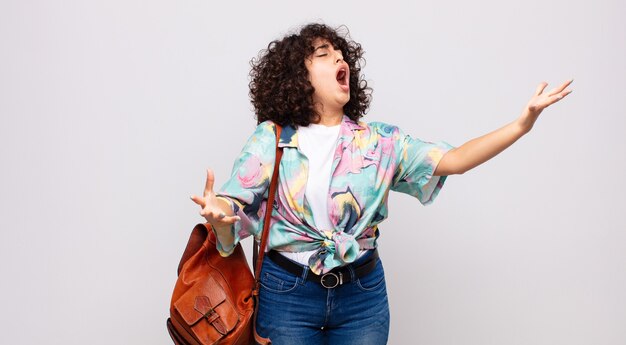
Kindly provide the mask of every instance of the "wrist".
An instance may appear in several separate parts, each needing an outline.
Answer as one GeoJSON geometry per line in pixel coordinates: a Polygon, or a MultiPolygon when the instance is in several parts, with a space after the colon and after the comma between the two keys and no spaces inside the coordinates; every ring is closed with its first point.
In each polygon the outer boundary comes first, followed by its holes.
{"type": "Polygon", "coordinates": [[[528,133],[533,128],[534,124],[536,121],[538,116],[534,116],[527,108],[515,122],[518,129],[521,133],[523,135],[528,133]]]}

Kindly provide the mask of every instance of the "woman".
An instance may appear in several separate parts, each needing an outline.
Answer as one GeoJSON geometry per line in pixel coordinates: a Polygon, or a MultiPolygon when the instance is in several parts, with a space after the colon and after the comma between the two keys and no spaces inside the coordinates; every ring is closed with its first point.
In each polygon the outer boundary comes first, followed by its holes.
{"type": "Polygon", "coordinates": [[[218,250],[228,256],[239,241],[252,234],[259,239],[275,155],[275,123],[284,127],[278,144],[283,148],[276,201],[272,214],[267,257],[263,263],[257,329],[260,336],[272,338],[273,344],[386,344],[388,336],[389,311],[382,264],[377,252],[378,224],[386,218],[388,190],[393,190],[413,195],[424,205],[436,198],[448,175],[462,174],[492,158],[530,131],[542,110],[569,94],[568,86],[571,80],[545,94],[546,83],[541,83],[518,119],[499,129],[455,148],[444,142],[431,143],[412,138],[395,126],[378,122],[366,123],[359,120],[365,113],[370,103],[370,90],[360,74],[363,51],[360,45],[323,24],[309,24],[297,33],[271,43],[252,64],[250,93],[259,124],[236,161],[231,176],[217,194],[213,190],[214,176],[209,168],[203,197],[192,196],[192,200],[202,207],[201,214],[215,228],[218,250]]]}

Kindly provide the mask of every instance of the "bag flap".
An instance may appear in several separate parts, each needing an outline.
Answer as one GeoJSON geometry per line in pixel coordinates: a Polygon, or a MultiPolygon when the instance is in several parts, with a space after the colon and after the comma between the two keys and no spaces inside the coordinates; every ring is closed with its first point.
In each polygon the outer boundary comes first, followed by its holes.
{"type": "Polygon", "coordinates": [[[196,282],[194,286],[184,294],[174,303],[174,307],[189,326],[193,326],[201,320],[206,319],[220,334],[225,334],[232,330],[239,321],[239,316],[237,311],[227,298],[223,288],[210,274],[204,280],[196,282]]]}

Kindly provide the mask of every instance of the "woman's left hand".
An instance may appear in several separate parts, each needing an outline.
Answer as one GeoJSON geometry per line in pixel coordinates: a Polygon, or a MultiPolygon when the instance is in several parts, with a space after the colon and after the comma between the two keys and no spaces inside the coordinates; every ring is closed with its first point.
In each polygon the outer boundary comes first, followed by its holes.
{"type": "Polygon", "coordinates": [[[542,111],[549,106],[559,101],[572,92],[572,90],[566,89],[573,81],[572,79],[553,89],[546,93],[542,93],[548,84],[546,82],[542,82],[537,88],[535,93],[532,97],[518,120],[520,127],[526,132],[530,131],[542,111]]]}

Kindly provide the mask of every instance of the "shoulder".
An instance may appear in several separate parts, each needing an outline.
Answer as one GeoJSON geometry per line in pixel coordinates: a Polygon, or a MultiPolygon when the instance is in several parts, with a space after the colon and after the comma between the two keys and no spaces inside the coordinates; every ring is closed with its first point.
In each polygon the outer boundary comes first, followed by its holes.
{"type": "Polygon", "coordinates": [[[380,136],[380,138],[399,139],[404,136],[404,132],[397,126],[395,125],[377,121],[368,123],[360,122],[359,124],[367,128],[370,135],[380,136]]]}
{"type": "Polygon", "coordinates": [[[270,134],[274,135],[276,128],[275,124],[274,122],[270,120],[266,120],[256,126],[254,134],[261,135],[266,135],[270,134]]]}
{"type": "Polygon", "coordinates": [[[253,133],[249,137],[245,146],[243,150],[255,154],[264,154],[275,147],[276,141],[275,132],[276,128],[273,122],[268,120],[257,125],[253,133]]]}
{"type": "Polygon", "coordinates": [[[270,120],[267,120],[257,125],[252,136],[252,138],[260,139],[265,140],[271,139],[274,140],[276,131],[276,126],[274,122],[270,120]]]}
{"type": "MultiPolygon", "coordinates": [[[[277,126],[276,123],[270,120],[267,120],[259,124],[258,124],[255,130],[255,135],[262,136],[266,137],[267,136],[274,138],[276,137],[277,126]]],[[[287,126],[281,126],[281,140],[285,138],[285,137],[289,137],[293,135],[297,129],[293,126],[289,125],[287,126]]]]}

